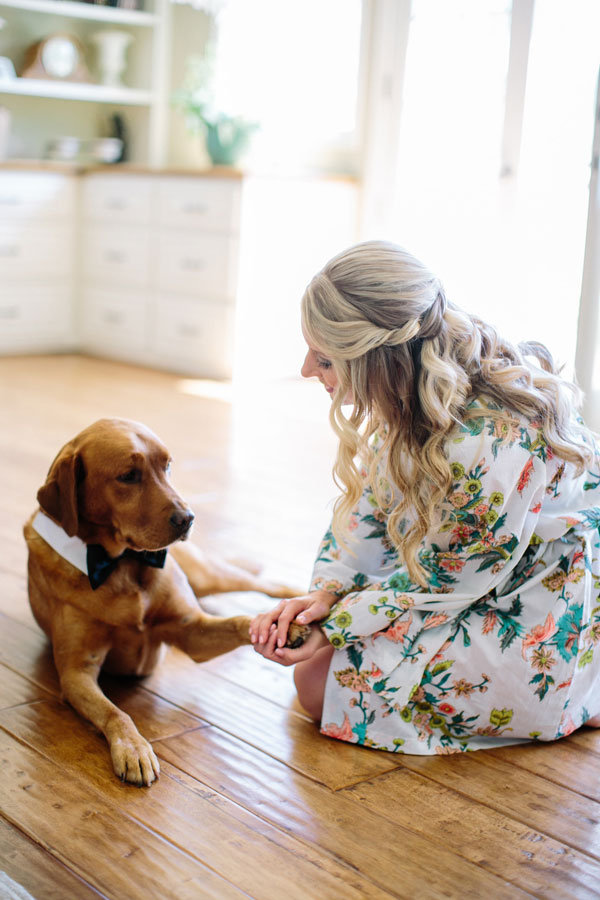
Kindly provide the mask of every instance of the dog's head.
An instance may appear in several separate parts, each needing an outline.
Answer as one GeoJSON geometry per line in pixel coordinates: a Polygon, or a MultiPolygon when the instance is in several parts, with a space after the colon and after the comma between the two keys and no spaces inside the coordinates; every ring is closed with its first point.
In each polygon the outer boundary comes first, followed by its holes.
{"type": "Polygon", "coordinates": [[[166,448],[150,430],[140,423],[117,418],[100,420],[88,427],[62,448],[52,464],[45,483],[39,490],[37,496],[41,509],[62,526],[69,536],[78,535],[88,543],[109,543],[138,550],[151,550],[165,547],[189,534],[194,515],[169,482],[170,456],[166,448]]]}

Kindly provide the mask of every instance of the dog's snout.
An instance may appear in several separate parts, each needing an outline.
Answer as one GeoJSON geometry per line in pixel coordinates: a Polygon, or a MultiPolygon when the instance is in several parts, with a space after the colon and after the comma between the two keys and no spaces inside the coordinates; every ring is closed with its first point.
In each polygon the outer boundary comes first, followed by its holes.
{"type": "Polygon", "coordinates": [[[185,533],[190,529],[195,517],[193,513],[189,508],[184,510],[176,510],[171,516],[169,520],[170,524],[176,529],[178,533],[185,533]]]}

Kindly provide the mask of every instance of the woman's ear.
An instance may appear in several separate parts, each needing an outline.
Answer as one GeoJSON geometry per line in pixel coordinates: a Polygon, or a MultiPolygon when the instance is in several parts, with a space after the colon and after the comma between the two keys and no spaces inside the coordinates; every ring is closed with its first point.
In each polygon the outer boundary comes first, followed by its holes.
{"type": "Polygon", "coordinates": [[[83,468],[80,455],[68,444],[59,454],[51,466],[45,484],[38,490],[37,499],[41,509],[53,519],[58,522],[69,536],[75,535],[78,529],[78,485],[82,479],[83,468]]]}

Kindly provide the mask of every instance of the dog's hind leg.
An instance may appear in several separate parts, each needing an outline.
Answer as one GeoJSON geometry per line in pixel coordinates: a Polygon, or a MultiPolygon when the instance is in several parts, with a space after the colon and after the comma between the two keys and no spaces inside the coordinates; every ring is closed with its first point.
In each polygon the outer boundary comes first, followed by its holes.
{"type": "Polygon", "coordinates": [[[240,591],[254,591],[266,594],[269,596],[281,599],[299,595],[303,592],[288,585],[271,581],[250,571],[216,556],[209,555],[190,542],[179,542],[169,547],[169,552],[184,572],[196,596],[201,597],[209,594],[240,591]]]}

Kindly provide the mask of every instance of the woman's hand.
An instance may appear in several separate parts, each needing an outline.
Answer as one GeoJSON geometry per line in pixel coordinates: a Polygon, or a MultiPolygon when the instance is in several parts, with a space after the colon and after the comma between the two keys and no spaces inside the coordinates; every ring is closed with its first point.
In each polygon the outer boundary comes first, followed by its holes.
{"type": "Polygon", "coordinates": [[[256,641],[253,645],[255,650],[267,659],[285,666],[290,666],[311,658],[320,648],[330,645],[321,628],[315,625],[311,626],[311,632],[307,640],[298,649],[293,649],[277,646],[278,637],[277,626],[273,623],[264,642],[256,641]]]}
{"type": "Polygon", "coordinates": [[[306,624],[326,618],[331,608],[339,599],[336,594],[323,590],[317,590],[306,595],[281,601],[278,605],[268,612],[256,616],[250,624],[250,636],[252,643],[264,645],[271,634],[271,626],[276,623],[276,646],[282,648],[286,642],[288,630],[291,621],[295,619],[301,624],[306,624]]]}
{"type": "Polygon", "coordinates": [[[327,616],[331,608],[339,599],[337,595],[323,590],[318,590],[306,595],[281,601],[272,611],[256,616],[250,627],[250,637],[255,650],[266,658],[284,665],[288,666],[312,657],[317,650],[329,644],[321,629],[314,626],[309,637],[301,647],[293,650],[285,646],[289,625],[294,619],[302,625],[321,620],[327,616]]]}

